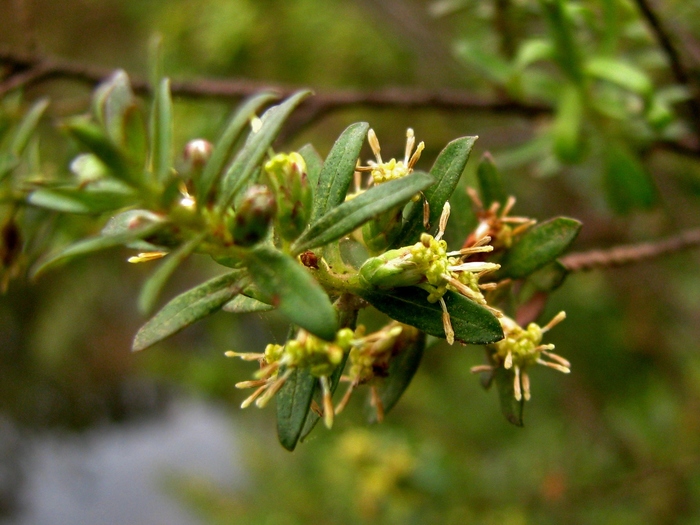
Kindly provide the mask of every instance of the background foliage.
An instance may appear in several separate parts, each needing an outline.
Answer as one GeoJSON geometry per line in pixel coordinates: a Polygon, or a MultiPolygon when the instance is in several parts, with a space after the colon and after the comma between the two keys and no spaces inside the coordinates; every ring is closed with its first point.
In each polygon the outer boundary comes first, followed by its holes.
{"type": "MultiPolygon", "coordinates": [[[[284,330],[275,316],[250,315],[243,321],[222,312],[143,355],[130,354],[130,339],[143,321],[136,309],[137,287],[151,269],[126,265],[121,254],[107,254],[80,261],[31,284],[15,279],[0,300],[0,407],[5,418],[24,429],[70,428],[76,430],[154,410],[177,390],[226,403],[245,434],[251,481],[244,491],[192,479],[176,479],[170,489],[184,495],[206,522],[299,523],[318,521],[341,523],[592,523],[695,523],[700,517],[698,411],[700,397],[698,253],[689,251],[619,269],[610,268],[572,275],[548,303],[543,319],[564,308],[569,319],[550,335],[559,352],[573,363],[571,376],[535,372],[526,428],[512,428],[500,418],[496,395],[484,393],[468,369],[483,360],[477,348],[433,347],[406,395],[382,426],[363,427],[359,406],[337,422],[333,434],[320,430],[291,457],[274,441],[272,412],[237,412],[244,395],[232,386],[250,370],[220,355],[225,348],[260,350],[270,339],[283,340],[284,330]],[[279,503],[276,511],[269,510],[270,497],[279,503]]],[[[570,25],[546,25],[547,2],[238,1],[36,1],[1,5],[0,43],[16,51],[43,53],[126,70],[147,77],[146,43],[155,30],[162,33],[166,72],[174,78],[239,77],[311,87],[321,93],[340,88],[372,90],[388,86],[460,89],[477,96],[554,109],[505,111],[356,106],[329,113],[288,137],[287,149],[312,141],[325,157],[334,139],[351,121],[366,120],[376,129],[385,151],[400,155],[406,126],[427,142],[418,169],[427,169],[443,145],[456,136],[480,135],[465,177],[474,186],[476,162],[482,151],[492,151],[509,191],[518,196],[517,213],[542,219],[557,215],[575,216],[585,224],[574,250],[653,240],[697,225],[700,176],[693,109],[688,106],[697,76],[698,2],[666,2],[657,13],[669,29],[690,77],[684,90],[636,1],[567,2],[570,25]],[[625,86],[590,67],[591,59],[623,60],[651,82],[651,87],[625,86]],[[524,67],[523,43],[558,38],[557,52],[524,67]],[[656,101],[672,111],[663,123],[648,116],[656,101]],[[570,36],[577,59],[561,55],[570,36]],[[552,27],[569,27],[567,35],[553,33],[552,27]],[[579,59],[583,73],[569,70],[579,59]]],[[[48,95],[52,101],[40,126],[41,159],[29,145],[25,170],[63,178],[78,149],[50,124],[89,108],[90,85],[57,79],[4,97],[2,114],[14,121],[35,101],[48,95]]],[[[232,100],[175,98],[176,151],[193,137],[215,138],[233,104],[232,100]]],[[[26,219],[42,226],[32,241],[44,250],[49,228],[56,244],[99,230],[102,224],[92,218],[61,217],[32,211],[26,219]]],[[[170,284],[166,293],[172,295],[214,274],[211,264],[194,259],[170,284]]]]}

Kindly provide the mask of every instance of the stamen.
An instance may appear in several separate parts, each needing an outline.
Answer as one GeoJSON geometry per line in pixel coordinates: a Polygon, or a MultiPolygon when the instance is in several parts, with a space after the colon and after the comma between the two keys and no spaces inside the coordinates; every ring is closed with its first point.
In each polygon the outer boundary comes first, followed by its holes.
{"type": "Polygon", "coordinates": [[[429,220],[430,214],[430,206],[424,194],[421,192],[422,197],[423,195],[423,226],[426,231],[429,230],[430,226],[429,220]]]}
{"type": "Polygon", "coordinates": [[[542,354],[551,359],[559,363],[565,367],[570,368],[571,366],[570,362],[566,359],[554,353],[546,351],[542,351],[542,354]]]}
{"type": "Polygon", "coordinates": [[[517,236],[537,223],[537,221],[533,219],[528,221],[513,229],[511,233],[512,236],[517,236]]]}
{"type": "Polygon", "coordinates": [[[412,128],[408,128],[406,132],[406,137],[407,137],[405,150],[404,163],[407,165],[415,144],[415,139],[414,132],[412,128]]]}
{"type": "Polygon", "coordinates": [[[552,318],[547,325],[544,326],[541,331],[543,332],[543,333],[548,331],[558,324],[566,318],[566,314],[564,311],[560,311],[557,315],[552,318]]]}
{"type": "Polygon", "coordinates": [[[492,372],[494,369],[494,367],[490,365],[478,365],[471,368],[470,372],[474,374],[478,373],[487,372],[492,372]]]}
{"type": "Polygon", "coordinates": [[[439,241],[442,237],[444,235],[448,220],[450,215],[451,207],[448,200],[446,201],[443,208],[439,221],[439,229],[437,235],[435,236],[435,240],[439,241]]]}
{"type": "Polygon", "coordinates": [[[514,196],[509,196],[502,210],[501,214],[501,218],[507,216],[515,204],[516,200],[514,196]]]}
{"type": "Polygon", "coordinates": [[[418,145],[415,152],[411,157],[407,164],[408,171],[411,172],[413,168],[419,159],[423,150],[424,150],[425,146],[422,140],[418,145]]]}
{"type": "Polygon", "coordinates": [[[521,389],[520,376],[520,370],[517,364],[514,368],[515,375],[514,378],[514,396],[517,401],[521,401],[522,397],[521,389]]]}
{"type": "Polygon", "coordinates": [[[508,351],[508,352],[504,361],[504,369],[508,369],[512,368],[513,362],[512,364],[513,358],[512,351],[508,351]]]}
{"type": "Polygon", "coordinates": [[[330,429],[332,428],[334,420],[334,410],[332,402],[332,395],[330,387],[327,376],[321,376],[320,380],[323,396],[324,423],[327,428],[330,429]]]}
{"type": "Polygon", "coordinates": [[[530,390],[530,382],[529,375],[524,370],[521,375],[522,386],[523,390],[524,398],[527,401],[529,401],[531,397],[530,390]]]}
{"type": "Polygon", "coordinates": [[[570,369],[567,367],[559,364],[548,362],[538,358],[536,361],[538,364],[549,367],[566,374],[570,373],[570,369]]]}
{"type": "Polygon", "coordinates": [[[256,402],[256,407],[263,408],[275,394],[276,394],[286,381],[293,369],[288,369],[282,377],[277,379],[268,389],[263,396],[260,397],[256,402]]]}
{"type": "Polygon", "coordinates": [[[356,386],[355,381],[351,382],[339,404],[335,407],[335,415],[340,414],[348,403],[356,386]]]}
{"type": "Polygon", "coordinates": [[[157,251],[153,251],[151,252],[144,252],[140,253],[136,256],[129,257],[127,260],[130,263],[136,263],[147,262],[159,259],[166,256],[169,252],[157,251]]]}
{"type": "Polygon", "coordinates": [[[243,353],[232,351],[227,351],[223,354],[227,357],[238,357],[246,361],[250,361],[259,360],[264,358],[264,353],[243,353]]]}
{"type": "Polygon", "coordinates": [[[474,188],[470,187],[466,187],[466,191],[476,208],[480,209],[479,210],[483,209],[483,204],[477,192],[474,188]]]}
{"type": "Polygon", "coordinates": [[[235,384],[235,387],[239,389],[245,389],[250,388],[257,387],[268,384],[270,382],[266,379],[261,379],[257,380],[252,380],[239,382],[235,384]]]}
{"type": "Polygon", "coordinates": [[[259,388],[251,395],[247,398],[241,403],[241,408],[246,408],[252,404],[258,396],[264,392],[268,385],[264,385],[259,388]]]}
{"type": "Polygon", "coordinates": [[[454,342],[454,333],[451,322],[450,316],[447,310],[446,304],[442,296],[439,300],[443,313],[442,318],[443,322],[443,326],[448,344],[452,345],[454,342]]]}
{"type": "Polygon", "coordinates": [[[450,285],[457,289],[459,293],[471,300],[479,304],[483,304],[483,296],[479,293],[474,291],[470,288],[455,278],[447,274],[443,274],[442,278],[448,281],[450,285]]]}
{"type": "Polygon", "coordinates": [[[377,390],[376,386],[373,385],[371,388],[371,405],[376,408],[377,420],[379,423],[383,422],[384,416],[384,409],[383,404],[377,390]]]}
{"type": "Polygon", "coordinates": [[[368,132],[368,141],[378,163],[381,164],[383,163],[380,152],[381,150],[378,139],[374,130],[370,128],[368,132]]]}

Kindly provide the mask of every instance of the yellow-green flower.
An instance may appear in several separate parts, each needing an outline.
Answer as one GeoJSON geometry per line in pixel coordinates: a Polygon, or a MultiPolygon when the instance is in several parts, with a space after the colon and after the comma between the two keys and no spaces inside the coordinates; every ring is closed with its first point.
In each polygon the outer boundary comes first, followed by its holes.
{"type": "Polygon", "coordinates": [[[504,333],[504,338],[500,341],[489,346],[492,351],[491,359],[496,363],[492,365],[484,365],[473,367],[471,371],[475,373],[487,371],[491,371],[500,366],[506,369],[515,371],[513,382],[515,399],[519,401],[522,399],[529,400],[531,396],[530,391],[530,381],[527,368],[534,365],[543,365],[566,374],[570,373],[570,365],[569,361],[551,351],[556,347],[552,344],[541,344],[543,335],[560,322],[565,319],[566,315],[563,311],[558,314],[546,325],[542,327],[535,323],[530,323],[527,328],[523,328],[511,318],[503,316],[500,320],[504,333]]]}

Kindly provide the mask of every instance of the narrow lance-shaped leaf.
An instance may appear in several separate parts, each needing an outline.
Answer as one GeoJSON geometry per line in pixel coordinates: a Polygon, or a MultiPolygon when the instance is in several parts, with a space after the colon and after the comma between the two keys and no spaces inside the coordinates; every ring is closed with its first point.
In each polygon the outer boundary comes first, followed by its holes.
{"type": "Polygon", "coordinates": [[[84,120],[79,118],[74,118],[65,125],[67,131],[100,160],[108,169],[111,175],[133,187],[142,187],[141,173],[134,167],[130,165],[127,159],[119,149],[104,133],[99,127],[84,120]]]}
{"type": "Polygon", "coordinates": [[[237,270],[214,278],[174,298],[168,303],[138,331],[133,342],[132,351],[138,351],[147,348],[178,332],[188,326],[219,310],[226,303],[240,292],[245,274],[244,270],[237,270]]]}
{"type": "Polygon", "coordinates": [[[170,171],[172,162],[172,139],[173,129],[172,100],[170,90],[170,80],[166,78],[161,80],[154,98],[151,116],[151,168],[153,173],[157,179],[163,182],[167,180],[171,175],[170,171]]]}
{"type": "Polygon", "coordinates": [[[181,246],[177,250],[167,255],[156,271],[151,275],[145,283],[139,296],[138,303],[139,309],[142,313],[146,314],[151,312],[160,293],[163,287],[178,266],[186,259],[187,259],[207,235],[206,232],[198,235],[181,246]]]}
{"type": "Polygon", "coordinates": [[[202,201],[209,193],[212,188],[221,176],[225,165],[232,153],[233,147],[250,120],[261,107],[278,98],[274,93],[261,93],[246,99],[236,110],[223,133],[214,146],[211,156],[207,163],[201,176],[196,182],[196,192],[197,200],[202,201]]]}
{"type": "Polygon", "coordinates": [[[313,193],[317,191],[316,189],[319,179],[320,174],[324,164],[323,160],[312,144],[307,144],[298,150],[298,152],[304,159],[307,169],[307,176],[309,185],[313,193]]]}
{"type": "MultiPolygon", "coordinates": [[[[364,290],[357,290],[358,294],[378,310],[398,321],[413,326],[430,335],[445,338],[442,309],[439,303],[429,303],[427,299],[428,293],[418,287],[400,287],[387,292],[364,290]]],[[[490,344],[503,338],[503,331],[497,318],[484,308],[456,293],[449,291],[443,296],[449,313],[456,340],[468,344],[490,344]]]]}
{"type": "Polygon", "coordinates": [[[559,217],[539,224],[528,231],[507,251],[501,262],[501,269],[496,273],[499,279],[508,277],[516,279],[524,277],[553,261],[565,251],[575,239],[581,229],[581,223],[573,218],[559,217]]]}
{"type": "Polygon", "coordinates": [[[369,124],[365,122],[360,122],[348,126],[336,141],[324,163],[314,193],[314,202],[310,221],[312,224],[340,204],[344,202],[349,186],[352,181],[357,160],[369,128],[369,124]]]}
{"type": "MultiPolygon", "coordinates": [[[[445,203],[450,197],[454,191],[464,170],[475,142],[478,137],[474,136],[466,136],[452,141],[441,151],[430,171],[436,182],[423,192],[429,207],[429,223],[432,231],[436,231],[438,226],[439,218],[445,203]]],[[[406,222],[398,238],[394,243],[394,247],[405,246],[417,242],[421,235],[425,230],[423,222],[423,202],[413,204],[407,217],[406,222]]]]}
{"type": "Polygon", "coordinates": [[[500,174],[496,166],[493,158],[489,152],[485,152],[482,157],[477,169],[477,175],[482,203],[485,209],[489,208],[493,202],[498,202],[502,205],[506,203],[507,196],[500,174]]]}
{"type": "Polygon", "coordinates": [[[250,252],[246,260],[246,265],[261,294],[263,300],[274,306],[293,323],[321,338],[331,342],[335,338],[337,327],[336,313],[326,293],[305,267],[289,256],[268,246],[260,246],[250,252]]]}
{"type": "Polygon", "coordinates": [[[306,369],[294,369],[276,395],[277,409],[277,426],[278,438],[283,447],[290,451],[294,450],[299,439],[305,421],[309,412],[314,390],[319,380],[306,369]]]}
{"type": "Polygon", "coordinates": [[[135,195],[130,192],[74,188],[41,188],[31,193],[27,198],[27,202],[34,206],[66,213],[83,214],[97,214],[125,207],[134,203],[135,195]]]}
{"type": "Polygon", "coordinates": [[[224,209],[232,203],[235,196],[249,181],[258,168],[272,143],[277,136],[284,122],[291,113],[304,99],[310,95],[310,91],[300,91],[288,98],[282,103],[267,110],[261,118],[261,126],[259,130],[251,132],[247,139],[245,144],[221,179],[221,189],[218,204],[220,209],[224,209]]]}
{"type": "Polygon", "coordinates": [[[500,366],[495,369],[493,380],[495,381],[499,397],[501,410],[505,418],[511,423],[519,427],[523,427],[523,417],[524,399],[516,400],[514,396],[514,370],[506,370],[504,367],[500,366]]]}
{"type": "Polygon", "coordinates": [[[334,208],[311,224],[307,230],[296,240],[291,249],[293,254],[298,254],[310,249],[327,244],[349,234],[364,223],[383,212],[391,209],[407,201],[419,192],[429,187],[435,181],[432,176],[423,172],[415,172],[406,177],[388,182],[371,188],[358,196],[334,208]]]}
{"type": "Polygon", "coordinates": [[[553,150],[558,159],[565,163],[576,163],[583,157],[583,145],[581,139],[581,128],[584,115],[584,103],[582,89],[573,83],[568,83],[562,89],[558,103],[557,112],[552,128],[553,150]]]}
{"type": "Polygon", "coordinates": [[[78,242],[49,257],[49,258],[39,264],[32,272],[32,278],[35,278],[50,268],[74,258],[107,249],[126,244],[132,241],[152,235],[164,227],[164,223],[152,223],[111,235],[103,235],[78,242]]]}
{"type": "Polygon", "coordinates": [[[224,305],[222,309],[227,312],[232,313],[243,313],[264,312],[269,311],[274,309],[274,307],[251,297],[239,293],[235,298],[224,305]]]}
{"type": "Polygon", "coordinates": [[[41,118],[49,104],[48,99],[39,99],[31,108],[23,118],[12,140],[10,147],[10,152],[16,157],[21,156],[35,131],[41,118]]]}
{"type": "MultiPolygon", "coordinates": [[[[387,377],[383,379],[377,387],[379,398],[383,407],[384,414],[388,413],[396,404],[410,384],[420,364],[426,344],[426,335],[422,332],[418,332],[415,337],[410,340],[403,342],[404,345],[399,353],[393,357],[390,362],[387,377]]],[[[377,422],[377,411],[368,401],[369,423],[377,422]]],[[[400,336],[399,341],[403,341],[400,336]]]]}
{"type": "Polygon", "coordinates": [[[579,45],[576,41],[571,21],[567,15],[565,3],[561,0],[540,0],[549,29],[553,40],[555,44],[554,49],[554,57],[562,71],[576,84],[581,85],[584,78],[583,74],[581,54],[579,45]]]}

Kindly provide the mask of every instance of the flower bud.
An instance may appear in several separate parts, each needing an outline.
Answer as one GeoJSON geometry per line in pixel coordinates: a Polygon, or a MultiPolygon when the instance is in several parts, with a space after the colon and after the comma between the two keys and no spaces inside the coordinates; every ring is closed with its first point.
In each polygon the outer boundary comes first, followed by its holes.
{"type": "Polygon", "coordinates": [[[410,253],[405,247],[401,249],[390,250],[379,256],[368,259],[361,267],[359,271],[360,278],[373,287],[388,289],[397,287],[410,286],[418,284],[425,279],[423,274],[418,270],[416,264],[411,260],[410,253]]]}
{"type": "Polygon", "coordinates": [[[276,220],[276,230],[281,238],[287,241],[292,241],[298,237],[307,225],[312,203],[312,195],[307,178],[305,161],[299,153],[293,152],[289,154],[278,154],[265,164],[265,171],[276,196],[278,210],[276,220]]]}
{"type": "Polygon", "coordinates": [[[274,196],[268,187],[261,185],[256,185],[249,188],[244,195],[243,200],[229,224],[229,230],[235,243],[241,246],[251,246],[265,238],[269,229],[270,223],[276,212],[276,205],[274,196]]]}
{"type": "Polygon", "coordinates": [[[184,180],[197,180],[203,171],[204,167],[211,156],[213,150],[213,146],[209,141],[202,139],[193,139],[186,144],[183,151],[184,167],[182,173],[184,180]]]}

